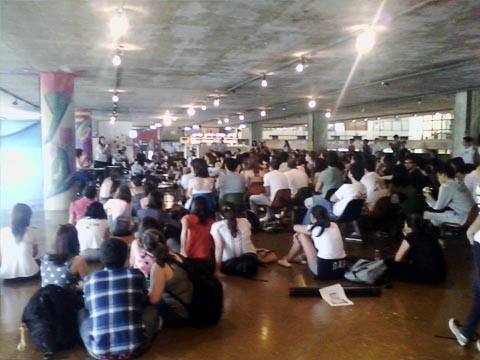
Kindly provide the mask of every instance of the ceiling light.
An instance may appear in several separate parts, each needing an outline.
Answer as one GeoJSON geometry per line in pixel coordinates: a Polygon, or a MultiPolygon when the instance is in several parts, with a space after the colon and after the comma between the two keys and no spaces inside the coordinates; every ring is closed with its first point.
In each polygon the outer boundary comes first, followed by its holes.
{"type": "Polygon", "coordinates": [[[375,119],[380,120],[381,120],[381,117],[378,117],[375,119]]]}
{"type": "Polygon", "coordinates": [[[313,99],[312,99],[308,102],[308,106],[311,108],[315,108],[316,106],[316,101],[313,99]]]}
{"type": "Polygon", "coordinates": [[[261,110],[260,115],[263,117],[267,116],[266,115],[266,111],[265,110],[261,110]]]}
{"type": "Polygon", "coordinates": [[[305,67],[305,60],[303,57],[300,62],[296,65],[295,70],[299,73],[303,72],[303,71],[305,67]]]}
{"type": "Polygon", "coordinates": [[[366,54],[371,51],[374,46],[376,41],[376,37],[375,33],[373,29],[369,28],[359,34],[356,40],[356,49],[359,55],[363,55],[366,54]]]}
{"type": "Polygon", "coordinates": [[[353,121],[352,119],[352,123],[356,123],[356,122],[355,118],[353,121]]]}
{"type": "Polygon", "coordinates": [[[121,8],[117,10],[117,14],[110,20],[110,30],[112,34],[115,38],[119,38],[125,35],[129,29],[129,25],[127,17],[125,15],[123,8],[121,8]]]}
{"type": "Polygon", "coordinates": [[[222,120],[219,120],[218,119],[217,124],[221,125],[222,124],[222,120]]]}
{"type": "Polygon", "coordinates": [[[116,54],[112,59],[112,63],[114,66],[118,66],[121,65],[122,61],[120,55],[116,54]]]}
{"type": "Polygon", "coordinates": [[[220,100],[218,97],[214,99],[213,104],[216,108],[217,107],[220,105],[220,100]]]}
{"type": "Polygon", "coordinates": [[[264,75],[262,81],[261,80],[261,85],[264,89],[265,88],[268,86],[268,83],[266,79],[266,75],[264,75]]]}
{"type": "Polygon", "coordinates": [[[381,85],[386,87],[390,86],[390,82],[388,81],[383,81],[382,80],[381,85]]]}
{"type": "Polygon", "coordinates": [[[364,121],[368,121],[368,118],[365,118],[364,121]]]}
{"type": "Polygon", "coordinates": [[[187,126],[185,128],[184,126],[184,131],[190,131],[193,129],[191,127],[187,126]]]}
{"type": "Polygon", "coordinates": [[[150,129],[152,130],[156,129],[157,125],[156,127],[157,124],[152,124],[154,125],[150,125],[150,129]]]}
{"type": "Polygon", "coordinates": [[[112,115],[110,118],[110,122],[112,123],[116,121],[116,117],[112,115]]]}
{"type": "Polygon", "coordinates": [[[240,129],[245,129],[246,127],[246,125],[245,124],[241,124],[237,127],[240,129]]]}
{"type": "Polygon", "coordinates": [[[231,131],[233,129],[229,126],[228,126],[224,128],[226,129],[224,130],[228,131],[231,131]]]}
{"type": "Polygon", "coordinates": [[[207,107],[204,103],[201,107],[202,112],[203,111],[207,110],[207,107]]]}
{"type": "Polygon", "coordinates": [[[419,105],[422,104],[422,98],[418,98],[417,100],[417,104],[419,105]]]}
{"type": "Polygon", "coordinates": [[[282,107],[282,111],[286,111],[286,107],[284,104],[282,107]]]}
{"type": "Polygon", "coordinates": [[[325,114],[326,119],[327,118],[331,118],[332,113],[329,111],[328,110],[325,114]]]}
{"type": "Polygon", "coordinates": [[[173,120],[169,111],[167,110],[164,115],[163,118],[163,125],[168,127],[172,125],[172,120],[173,120]]]}
{"type": "Polygon", "coordinates": [[[188,108],[187,113],[189,116],[194,116],[195,114],[195,109],[193,107],[189,107],[191,108],[188,108]]]}
{"type": "Polygon", "coordinates": [[[193,125],[192,128],[195,130],[199,130],[201,126],[196,124],[197,125],[193,125]]]}
{"type": "Polygon", "coordinates": [[[138,136],[138,132],[136,130],[132,129],[133,130],[130,130],[129,134],[128,134],[131,139],[136,139],[138,136]]]}
{"type": "Polygon", "coordinates": [[[242,114],[239,115],[239,120],[243,121],[245,118],[246,117],[242,114]]]}
{"type": "Polygon", "coordinates": [[[115,103],[117,103],[119,101],[119,97],[118,94],[115,93],[112,97],[112,101],[115,103]]]}
{"type": "Polygon", "coordinates": [[[155,123],[154,128],[159,128],[163,126],[161,123],[155,123]]]}
{"type": "Polygon", "coordinates": [[[225,123],[229,123],[229,118],[227,117],[225,118],[224,118],[223,122],[225,123]]]}

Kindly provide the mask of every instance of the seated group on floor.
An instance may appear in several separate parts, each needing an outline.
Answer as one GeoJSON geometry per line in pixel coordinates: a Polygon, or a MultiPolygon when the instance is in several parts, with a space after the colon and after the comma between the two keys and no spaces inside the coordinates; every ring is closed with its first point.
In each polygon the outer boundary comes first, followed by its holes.
{"type": "Polygon", "coordinates": [[[223,295],[219,279],[226,275],[254,278],[261,264],[277,261],[276,255],[270,251],[257,251],[252,241],[252,228],[287,217],[286,211],[292,215],[285,227],[294,232],[291,249],[277,264],[290,269],[294,261],[305,265],[317,280],[340,280],[355,259],[346,255],[343,238],[361,240],[364,230],[380,238],[385,232],[399,243],[398,252],[385,260],[388,275],[393,279],[424,283],[438,283],[446,280],[446,262],[438,240],[440,225],[468,227],[470,214],[475,204],[472,194],[458,177],[466,167],[460,163],[444,165],[432,160],[423,164],[420,158],[408,154],[401,161],[386,153],[378,162],[375,156],[356,153],[345,159],[333,151],[290,154],[283,152],[272,156],[266,148],[245,154],[227,154],[208,154],[209,162],[199,158],[191,161],[192,173],[185,169],[179,183],[184,203],[166,209],[163,193],[154,178],[144,174],[136,175],[129,182],[116,170],[103,180],[98,199],[95,185],[84,186],[83,197],[70,204],[69,224],[59,226],[53,252],[46,255],[41,252],[38,231],[30,226],[32,211],[26,204],[16,204],[12,211],[10,225],[0,231],[0,278],[11,281],[41,278],[42,288],[57,286],[76,294],[84,305],[78,315],[78,333],[91,356],[98,359],[127,359],[145,352],[161,326],[179,326],[217,323],[221,311],[223,295]],[[201,297],[206,309],[210,303],[211,319],[198,320],[198,303],[201,297]],[[200,295],[202,286],[210,286],[217,298],[205,302],[205,294],[200,295]],[[87,262],[102,262],[104,269],[90,273],[87,262]],[[279,192],[286,194],[282,206],[276,207],[279,192]],[[341,234],[352,225],[355,233],[348,236],[341,234]],[[259,221],[258,216],[263,206],[266,216],[259,221]]]}

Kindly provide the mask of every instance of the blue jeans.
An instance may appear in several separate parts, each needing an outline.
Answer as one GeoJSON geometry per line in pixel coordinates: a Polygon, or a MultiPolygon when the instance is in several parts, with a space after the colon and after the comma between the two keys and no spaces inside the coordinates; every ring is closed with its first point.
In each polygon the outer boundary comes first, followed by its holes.
{"type": "Polygon", "coordinates": [[[311,224],[311,216],[310,218],[311,211],[313,207],[319,205],[325,208],[328,212],[330,218],[335,218],[336,216],[333,212],[333,205],[335,204],[327,200],[320,196],[317,195],[312,198],[313,202],[311,207],[308,210],[303,220],[302,224],[307,225],[311,224]]]}
{"type": "Polygon", "coordinates": [[[474,241],[473,249],[473,253],[474,261],[476,272],[476,278],[473,285],[473,299],[470,311],[464,326],[461,331],[462,335],[469,339],[471,339],[475,332],[477,327],[480,322],[480,243],[474,241]]]}

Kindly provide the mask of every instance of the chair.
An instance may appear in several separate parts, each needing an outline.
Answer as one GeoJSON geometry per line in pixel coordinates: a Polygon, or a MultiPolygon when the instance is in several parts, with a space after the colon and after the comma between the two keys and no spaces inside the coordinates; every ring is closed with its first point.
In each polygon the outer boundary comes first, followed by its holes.
{"type": "Polygon", "coordinates": [[[331,196],[339,189],[337,188],[332,188],[328,190],[324,197],[324,199],[331,201],[330,200],[331,196]]]}
{"type": "Polygon", "coordinates": [[[449,223],[445,223],[441,224],[441,236],[439,237],[446,238],[457,238],[461,236],[465,236],[467,230],[470,226],[475,220],[479,214],[479,210],[477,205],[475,204],[470,210],[466,219],[463,224],[449,223]]]}
{"type": "Polygon", "coordinates": [[[201,193],[193,194],[192,196],[192,200],[198,197],[204,197],[206,200],[209,210],[213,211],[213,212],[217,211],[218,208],[216,195],[215,194],[210,192],[211,193],[201,193]]]}
{"type": "Polygon", "coordinates": [[[263,182],[253,182],[248,186],[247,193],[249,195],[258,195],[264,193],[265,193],[265,189],[263,185],[263,182]]]}
{"type": "Polygon", "coordinates": [[[239,213],[243,213],[246,209],[245,194],[243,193],[228,193],[230,194],[225,194],[222,199],[221,202],[223,205],[226,201],[232,203],[236,206],[239,213]]]}
{"type": "Polygon", "coordinates": [[[358,237],[345,237],[346,240],[357,241],[362,242],[360,230],[356,221],[360,216],[362,212],[363,207],[365,203],[365,199],[352,199],[347,205],[343,212],[340,216],[336,218],[332,218],[331,221],[336,222],[341,228],[341,225],[351,223],[353,226],[355,231],[358,235],[358,237]]]}
{"type": "Polygon", "coordinates": [[[304,187],[300,188],[292,199],[292,204],[298,206],[303,206],[305,199],[306,199],[313,196],[314,192],[314,191],[313,187],[309,186],[308,187],[304,187]]]}
{"type": "Polygon", "coordinates": [[[270,232],[276,231],[285,226],[289,226],[293,224],[293,214],[291,206],[291,189],[279,189],[276,193],[274,198],[270,206],[267,206],[273,211],[274,215],[280,213],[280,217],[272,222],[265,223],[264,230],[270,232]],[[284,221],[287,220],[287,223],[284,221]]]}

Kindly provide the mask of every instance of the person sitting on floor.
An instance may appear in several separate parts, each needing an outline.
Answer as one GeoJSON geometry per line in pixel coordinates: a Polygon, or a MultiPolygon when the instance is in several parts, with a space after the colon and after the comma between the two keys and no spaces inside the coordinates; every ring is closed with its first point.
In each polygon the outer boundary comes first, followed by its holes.
{"type": "Polygon", "coordinates": [[[124,267],[128,252],[128,245],[119,238],[111,238],[104,241],[101,248],[101,259],[105,268],[90,274],[85,278],[84,287],[85,308],[79,311],[79,327],[80,335],[90,355],[96,359],[130,359],[140,354],[146,350],[159,326],[158,312],[156,306],[145,306],[147,299],[147,291],[145,278],[139,270],[124,267]]]}
{"type": "Polygon", "coordinates": [[[17,203],[12,210],[10,227],[3,228],[0,232],[0,257],[1,261],[0,274],[0,279],[11,280],[26,280],[34,278],[39,275],[39,267],[36,259],[39,254],[39,237],[37,229],[30,227],[30,222],[32,214],[32,210],[28,205],[21,203],[17,203]]]}
{"type": "Polygon", "coordinates": [[[366,197],[366,188],[360,181],[364,174],[364,169],[361,163],[352,163],[348,173],[348,177],[351,181],[351,184],[344,184],[332,195],[329,201],[319,196],[315,196],[312,198],[311,205],[306,202],[310,199],[305,200],[306,204],[310,206],[303,220],[303,224],[311,224],[311,219],[310,214],[313,207],[319,205],[325,208],[328,212],[330,218],[336,218],[341,216],[350,201],[354,199],[366,197]]]}
{"type": "Polygon", "coordinates": [[[150,278],[150,272],[152,267],[155,262],[153,256],[146,251],[141,240],[143,235],[147,230],[151,229],[155,229],[161,231],[162,227],[160,223],[154,218],[146,216],[148,217],[144,217],[140,223],[138,231],[136,234],[136,239],[131,243],[130,250],[129,265],[131,267],[139,269],[144,275],[147,280],[151,279],[150,278]]]}
{"type": "Polygon", "coordinates": [[[130,235],[134,227],[134,224],[132,214],[133,207],[132,196],[128,185],[123,185],[118,188],[115,194],[114,198],[109,200],[104,204],[104,208],[107,214],[110,224],[110,230],[113,235],[118,236],[123,236],[130,235]]]}
{"type": "Polygon", "coordinates": [[[100,261],[100,250],[102,242],[110,237],[110,232],[108,218],[103,206],[100,202],[93,202],[87,209],[84,217],[77,223],[76,228],[78,232],[78,236],[80,245],[80,255],[87,261],[100,261]]]}
{"type": "Polygon", "coordinates": [[[388,273],[392,278],[414,282],[425,283],[437,283],[444,282],[446,277],[446,264],[443,252],[436,238],[428,230],[427,224],[422,218],[421,214],[414,213],[407,215],[404,231],[404,238],[396,254],[394,259],[387,259],[385,262],[388,269],[388,273]]]}
{"type": "Polygon", "coordinates": [[[315,277],[321,280],[326,280],[339,279],[343,277],[346,267],[346,255],[343,245],[343,239],[340,231],[336,223],[330,222],[327,210],[321,206],[317,205],[311,209],[311,225],[294,225],[294,229],[293,244],[286,257],[278,261],[279,265],[290,268],[291,266],[291,261],[297,259],[303,249],[310,270],[315,277]]]}
{"type": "Polygon", "coordinates": [[[70,204],[69,213],[69,223],[75,225],[76,225],[78,221],[84,217],[86,210],[95,200],[97,193],[95,186],[86,186],[83,191],[83,198],[74,201],[70,204]]]}
{"type": "Polygon", "coordinates": [[[437,201],[428,190],[424,192],[426,201],[432,210],[424,212],[424,219],[428,219],[433,225],[438,226],[444,223],[451,223],[463,225],[467,218],[470,211],[475,204],[472,195],[463,183],[455,182],[455,171],[452,167],[447,165],[438,171],[438,179],[441,185],[439,189],[437,201]]]}
{"type": "Polygon", "coordinates": [[[79,284],[79,282],[87,276],[89,272],[88,265],[83,257],[79,256],[80,248],[77,231],[73,225],[68,224],[66,225],[61,225],[56,235],[55,248],[55,253],[51,254],[47,254],[42,258],[41,267],[42,288],[51,284],[75,291],[79,284]]]}
{"type": "Polygon", "coordinates": [[[253,277],[258,271],[259,260],[256,254],[256,249],[251,240],[251,226],[249,221],[245,218],[239,218],[234,204],[226,202],[222,209],[225,220],[218,221],[213,224],[210,232],[215,242],[215,259],[216,263],[215,270],[215,275],[218,277],[225,275],[234,275],[246,277],[253,277]]]}

